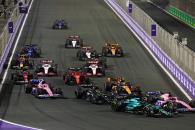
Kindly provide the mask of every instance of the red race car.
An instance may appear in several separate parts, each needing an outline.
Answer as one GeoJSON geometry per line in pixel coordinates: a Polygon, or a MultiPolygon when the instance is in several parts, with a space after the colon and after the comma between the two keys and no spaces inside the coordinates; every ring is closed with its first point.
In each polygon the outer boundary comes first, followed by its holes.
{"type": "Polygon", "coordinates": [[[81,68],[73,67],[69,68],[68,69],[63,76],[63,80],[65,81],[65,84],[72,85],[90,85],[91,83],[89,79],[84,72],[83,72],[81,68]]]}
{"type": "Polygon", "coordinates": [[[34,76],[33,75],[31,72],[26,70],[27,71],[19,70],[15,70],[17,71],[13,71],[15,72],[11,74],[11,79],[13,80],[14,84],[24,84],[28,83],[31,78],[32,80],[34,76]]]}

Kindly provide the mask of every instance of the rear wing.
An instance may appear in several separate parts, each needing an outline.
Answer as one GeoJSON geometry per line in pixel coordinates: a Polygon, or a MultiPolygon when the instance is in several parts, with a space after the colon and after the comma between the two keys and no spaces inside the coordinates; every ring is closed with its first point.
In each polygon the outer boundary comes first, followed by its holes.
{"type": "Polygon", "coordinates": [[[54,62],[55,61],[47,59],[45,60],[44,60],[39,61],[43,64],[50,64],[54,62]]]}

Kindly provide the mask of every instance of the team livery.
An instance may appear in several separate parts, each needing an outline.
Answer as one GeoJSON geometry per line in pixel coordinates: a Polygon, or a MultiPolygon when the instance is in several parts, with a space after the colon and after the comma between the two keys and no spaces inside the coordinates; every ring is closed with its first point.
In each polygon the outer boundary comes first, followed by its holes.
{"type": "Polygon", "coordinates": [[[21,54],[25,54],[29,56],[27,57],[34,58],[40,57],[41,53],[41,48],[37,46],[39,45],[33,44],[27,44],[22,48],[21,53],[21,54]]]}
{"type": "Polygon", "coordinates": [[[36,66],[36,68],[35,72],[37,76],[57,76],[58,75],[57,68],[57,64],[52,63],[55,61],[51,60],[42,60],[40,61],[41,63],[36,66]]]}
{"type": "Polygon", "coordinates": [[[38,98],[61,98],[65,97],[63,95],[63,90],[62,92],[61,88],[57,88],[55,89],[52,87],[42,79],[31,79],[28,85],[26,86],[25,91],[27,94],[31,94],[38,98]]]}
{"type": "Polygon", "coordinates": [[[29,72],[31,71],[25,70],[15,70],[14,73],[11,74],[11,79],[13,80],[14,84],[27,84],[30,80],[34,78],[33,73],[29,72]]]}
{"type": "Polygon", "coordinates": [[[91,58],[97,58],[101,56],[101,55],[96,52],[93,48],[89,46],[84,46],[86,47],[83,47],[79,50],[78,51],[76,56],[80,61],[84,61],[91,58]]]}
{"type": "Polygon", "coordinates": [[[85,72],[87,76],[100,76],[98,77],[102,76],[105,76],[105,67],[104,66],[100,64],[98,60],[89,60],[85,66],[83,68],[84,73],[85,72]]]}
{"type": "Polygon", "coordinates": [[[102,46],[102,55],[105,56],[109,56],[120,57],[124,56],[123,50],[121,46],[118,46],[120,45],[114,42],[107,42],[103,48],[102,46]]]}
{"type": "Polygon", "coordinates": [[[65,47],[66,48],[81,48],[83,45],[83,40],[79,37],[81,36],[74,35],[69,36],[66,40],[65,47]]]}
{"type": "Polygon", "coordinates": [[[11,64],[11,68],[14,69],[18,69],[23,70],[23,69],[27,70],[28,69],[32,69],[34,64],[34,61],[30,59],[29,59],[28,55],[24,54],[19,55],[21,54],[17,55],[17,57],[16,58],[12,60],[11,64]]]}
{"type": "Polygon", "coordinates": [[[82,85],[80,84],[85,85],[90,85],[91,83],[89,79],[86,74],[86,73],[83,72],[82,68],[76,67],[70,67],[70,69],[69,67],[63,76],[63,79],[65,83],[65,84],[72,85],[82,85]]]}
{"type": "Polygon", "coordinates": [[[56,20],[53,24],[52,28],[55,29],[67,29],[68,28],[68,24],[65,20],[61,19],[62,20],[56,20]]]}

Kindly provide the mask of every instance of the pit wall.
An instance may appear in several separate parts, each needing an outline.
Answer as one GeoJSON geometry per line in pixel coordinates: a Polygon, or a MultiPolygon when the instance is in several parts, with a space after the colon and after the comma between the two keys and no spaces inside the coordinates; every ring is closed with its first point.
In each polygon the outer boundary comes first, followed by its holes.
{"type": "Polygon", "coordinates": [[[126,25],[128,27],[133,30],[136,34],[137,35],[141,38],[144,43],[143,45],[150,50],[150,51],[155,57],[163,66],[166,70],[177,82],[181,88],[180,88],[190,100],[195,98],[195,81],[194,83],[195,77],[195,53],[185,46],[181,45],[181,43],[170,34],[161,27],[154,21],[143,11],[130,0],[105,0],[106,3],[110,6],[126,25]],[[156,36],[151,36],[151,25],[156,25],[156,36]],[[133,12],[129,13],[129,4],[133,5],[132,6],[132,11],[133,12]]]}

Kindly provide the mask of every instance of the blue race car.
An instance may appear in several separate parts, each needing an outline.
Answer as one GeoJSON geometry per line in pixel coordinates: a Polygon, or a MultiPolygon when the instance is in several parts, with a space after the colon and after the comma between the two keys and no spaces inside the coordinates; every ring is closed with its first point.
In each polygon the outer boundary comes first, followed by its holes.
{"type": "Polygon", "coordinates": [[[65,20],[61,19],[63,20],[56,20],[53,25],[52,28],[55,29],[67,29],[68,27],[67,21],[66,23],[65,20]]]}
{"type": "Polygon", "coordinates": [[[31,58],[35,58],[40,57],[41,53],[41,48],[37,46],[39,45],[34,44],[26,44],[22,49],[21,54],[26,54],[31,58]]]}

